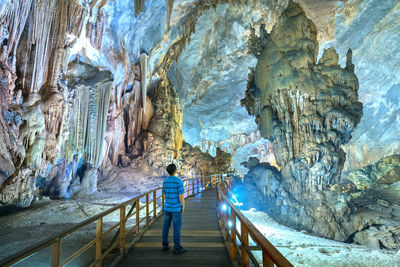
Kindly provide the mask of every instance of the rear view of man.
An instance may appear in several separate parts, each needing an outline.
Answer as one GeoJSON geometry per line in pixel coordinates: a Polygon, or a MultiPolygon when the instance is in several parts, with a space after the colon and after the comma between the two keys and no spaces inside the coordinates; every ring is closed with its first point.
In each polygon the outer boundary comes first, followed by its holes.
{"type": "Polygon", "coordinates": [[[178,174],[177,168],[175,164],[171,164],[167,166],[167,171],[170,176],[163,182],[163,195],[165,200],[164,209],[164,223],[162,236],[163,240],[162,243],[163,247],[162,250],[166,252],[169,248],[168,235],[170,226],[173,221],[174,235],[174,254],[181,254],[187,251],[181,246],[180,240],[181,236],[182,214],[185,208],[184,195],[184,189],[183,182],[179,179],[178,174]]]}

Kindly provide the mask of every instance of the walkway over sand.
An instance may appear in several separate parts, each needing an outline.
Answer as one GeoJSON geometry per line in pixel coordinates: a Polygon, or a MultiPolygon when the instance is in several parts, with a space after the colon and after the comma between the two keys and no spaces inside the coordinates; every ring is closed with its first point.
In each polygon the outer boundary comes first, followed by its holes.
{"type": "Polygon", "coordinates": [[[173,255],[173,228],[171,224],[169,239],[171,248],[168,252],[161,252],[161,246],[162,240],[161,236],[164,216],[160,217],[128,253],[126,257],[119,266],[123,267],[138,266],[168,266],[172,267],[185,266],[232,266],[217,219],[217,195],[215,189],[210,189],[194,196],[186,199],[186,208],[183,214],[182,235],[181,241],[183,247],[187,249],[186,253],[178,255],[173,255]]]}

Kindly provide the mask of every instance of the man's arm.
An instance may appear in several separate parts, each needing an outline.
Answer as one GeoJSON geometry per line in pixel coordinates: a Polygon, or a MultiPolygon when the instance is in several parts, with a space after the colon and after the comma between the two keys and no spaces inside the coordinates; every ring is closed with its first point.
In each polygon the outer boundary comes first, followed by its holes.
{"type": "Polygon", "coordinates": [[[184,194],[179,194],[179,199],[182,206],[182,212],[184,212],[185,206],[184,194]]]}

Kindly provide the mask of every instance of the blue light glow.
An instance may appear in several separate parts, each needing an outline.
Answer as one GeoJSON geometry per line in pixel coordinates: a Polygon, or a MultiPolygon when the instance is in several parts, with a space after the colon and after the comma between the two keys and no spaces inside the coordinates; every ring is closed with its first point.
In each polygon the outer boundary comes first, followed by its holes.
{"type": "Polygon", "coordinates": [[[229,220],[228,222],[228,226],[230,229],[233,225],[232,221],[229,220]]]}
{"type": "Polygon", "coordinates": [[[225,204],[222,205],[222,210],[225,211],[227,210],[227,205],[225,204]]]}
{"type": "Polygon", "coordinates": [[[232,201],[234,205],[239,206],[239,207],[243,205],[243,203],[240,203],[234,194],[231,194],[231,195],[233,199],[233,201],[232,201]]]}

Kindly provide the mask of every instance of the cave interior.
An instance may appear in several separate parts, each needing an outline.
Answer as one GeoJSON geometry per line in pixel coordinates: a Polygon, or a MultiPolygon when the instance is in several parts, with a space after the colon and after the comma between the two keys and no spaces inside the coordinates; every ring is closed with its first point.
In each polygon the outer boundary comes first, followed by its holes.
{"type": "MultiPolygon", "coordinates": [[[[166,165],[176,163],[182,178],[235,172],[232,190],[241,210],[295,266],[400,266],[400,19],[400,1],[396,0],[125,0],[0,0],[0,225],[0,260],[58,231],[102,212],[108,208],[161,185],[167,174],[166,165]]],[[[75,238],[84,238],[83,232],[75,238]]]]}

